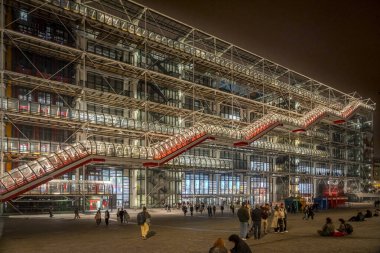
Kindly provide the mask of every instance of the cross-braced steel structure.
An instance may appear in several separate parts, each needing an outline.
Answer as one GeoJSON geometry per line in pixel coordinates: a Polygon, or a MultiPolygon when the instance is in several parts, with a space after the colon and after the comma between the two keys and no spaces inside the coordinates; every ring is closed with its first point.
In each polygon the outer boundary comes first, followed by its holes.
{"type": "Polygon", "coordinates": [[[42,208],[47,205],[54,205],[58,208],[69,209],[79,205],[90,210],[102,207],[134,207],[144,205],[155,206],[186,201],[220,204],[243,200],[254,202],[278,201],[289,196],[311,198],[323,195],[334,196],[361,191],[370,176],[373,153],[373,113],[375,103],[354,93],[346,94],[158,12],[131,1],[102,0],[92,1],[68,0],[1,0],[1,98],[2,144],[0,193],[2,202],[9,201],[9,206],[25,210],[42,208]],[[43,204],[34,207],[24,197],[39,199],[43,204]]]}

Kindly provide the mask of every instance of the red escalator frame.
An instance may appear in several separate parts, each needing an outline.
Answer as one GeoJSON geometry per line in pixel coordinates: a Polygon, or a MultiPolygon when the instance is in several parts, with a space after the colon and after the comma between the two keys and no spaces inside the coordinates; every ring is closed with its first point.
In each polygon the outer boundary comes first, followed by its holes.
{"type": "Polygon", "coordinates": [[[0,195],[1,196],[7,196],[3,198],[1,198],[1,202],[4,202],[9,200],[21,194],[31,190],[34,188],[39,186],[53,179],[73,170],[90,163],[100,163],[105,161],[105,159],[99,158],[91,158],[91,156],[87,156],[75,161],[74,161],[61,168],[57,170],[54,170],[50,172],[39,178],[35,178],[35,180],[19,186],[14,188],[11,190],[0,195]],[[85,159],[81,163],[77,164],[74,166],[70,167],[70,164],[80,161],[80,160],[85,159]],[[38,182],[39,183],[34,183],[35,181],[45,177],[46,177],[46,179],[38,182]],[[29,185],[31,185],[19,191],[16,190],[20,188],[29,185]],[[58,172],[59,170],[59,173],[55,174],[52,178],[51,176],[54,172],[58,172]],[[67,170],[63,168],[68,167],[67,170]],[[7,194],[12,193],[9,195],[7,194]]]}

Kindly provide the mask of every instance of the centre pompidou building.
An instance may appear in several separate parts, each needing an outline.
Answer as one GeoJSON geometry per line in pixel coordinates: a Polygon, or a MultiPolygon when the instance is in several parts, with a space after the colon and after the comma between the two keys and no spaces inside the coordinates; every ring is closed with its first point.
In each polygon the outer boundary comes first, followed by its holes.
{"type": "Polygon", "coordinates": [[[344,93],[202,31],[134,2],[105,0],[84,2],[79,0],[1,0],[1,91],[1,164],[0,197],[5,211],[17,210],[22,212],[39,211],[51,205],[57,210],[109,208],[172,205],[179,202],[201,202],[219,204],[248,200],[252,203],[276,202],[289,197],[302,197],[310,201],[315,197],[326,196],[335,197],[363,191],[371,176],[373,152],[373,119],[374,103],[357,95],[344,93]]]}

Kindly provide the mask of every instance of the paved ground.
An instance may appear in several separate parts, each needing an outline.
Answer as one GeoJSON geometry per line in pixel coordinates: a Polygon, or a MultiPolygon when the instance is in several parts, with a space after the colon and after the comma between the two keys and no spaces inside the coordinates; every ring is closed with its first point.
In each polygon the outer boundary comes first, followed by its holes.
{"type": "MultiPolygon", "coordinates": [[[[238,233],[239,225],[237,218],[227,214],[209,218],[205,214],[192,217],[185,217],[177,210],[170,213],[158,209],[150,211],[152,215],[152,224],[151,229],[157,234],[145,241],[140,238],[139,228],[135,223],[136,211],[130,210],[130,214],[133,219],[131,224],[117,224],[115,214],[113,214],[110,226],[106,227],[104,223],[97,227],[92,215],[82,215],[81,220],[73,220],[73,215],[63,214],[57,214],[52,218],[48,218],[48,215],[22,216],[14,216],[0,219],[0,253],[31,253],[90,252],[94,253],[101,252],[151,252],[175,253],[184,252],[194,253],[207,252],[215,240],[220,237],[226,240],[231,233],[238,233]]],[[[331,217],[337,225],[340,217],[347,219],[357,212],[357,209],[340,209],[318,212],[314,220],[305,221],[300,214],[290,214],[288,218],[289,228],[289,233],[279,234],[271,233],[259,240],[248,239],[247,242],[254,252],[279,252],[283,253],[292,252],[322,253],[326,252],[367,253],[380,253],[380,217],[375,217],[361,223],[352,223],[355,232],[349,236],[338,238],[319,237],[316,232],[323,224],[326,217],[331,217]]],[[[231,244],[227,241],[227,247],[232,248],[231,244]]]]}

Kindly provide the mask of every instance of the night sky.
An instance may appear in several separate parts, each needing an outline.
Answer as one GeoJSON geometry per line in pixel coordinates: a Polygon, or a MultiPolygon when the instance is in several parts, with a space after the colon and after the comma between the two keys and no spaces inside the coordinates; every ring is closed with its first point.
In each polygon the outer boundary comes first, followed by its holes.
{"type": "Polygon", "coordinates": [[[323,83],[347,93],[356,91],[365,98],[370,98],[377,103],[374,128],[375,134],[375,155],[380,157],[380,62],[380,1],[322,0],[318,1],[294,0],[261,1],[225,0],[136,0],[140,3],[158,11],[243,48],[323,83]]]}

